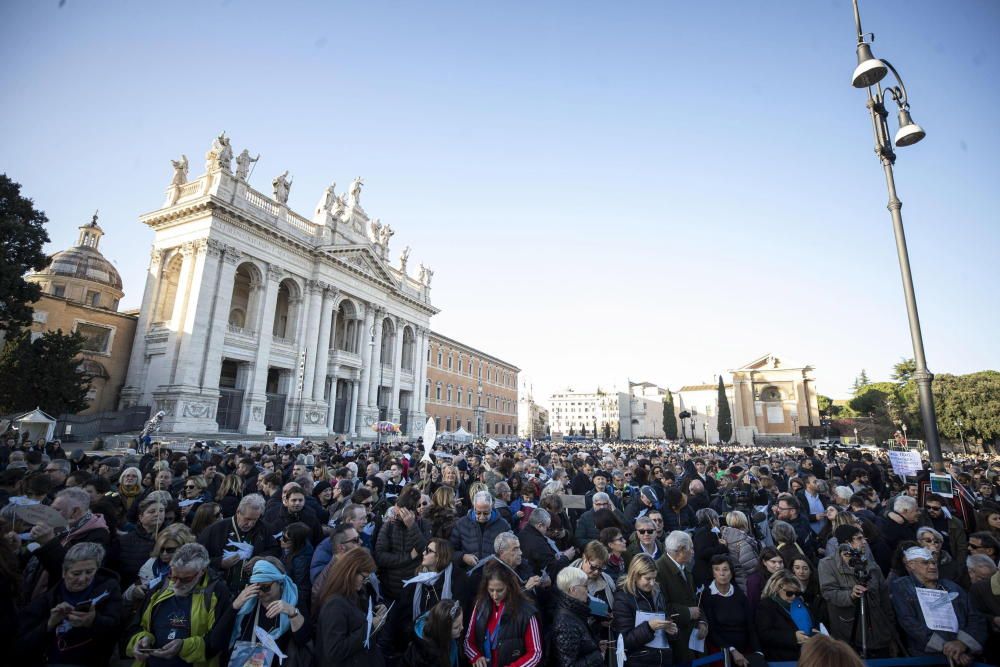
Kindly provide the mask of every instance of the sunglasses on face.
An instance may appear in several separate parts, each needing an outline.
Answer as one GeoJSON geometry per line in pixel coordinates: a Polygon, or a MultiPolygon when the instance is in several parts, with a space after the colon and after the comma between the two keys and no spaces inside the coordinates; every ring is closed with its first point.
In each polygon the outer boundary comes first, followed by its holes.
{"type": "Polygon", "coordinates": [[[260,593],[269,594],[274,586],[276,585],[276,582],[271,582],[267,583],[263,583],[257,584],[260,593]]]}
{"type": "Polygon", "coordinates": [[[655,529],[637,529],[636,532],[638,534],[651,534],[655,533],[655,529]]]}
{"type": "Polygon", "coordinates": [[[783,589],[782,591],[782,595],[788,598],[792,599],[801,595],[801,591],[797,590],[793,590],[783,589]]]}

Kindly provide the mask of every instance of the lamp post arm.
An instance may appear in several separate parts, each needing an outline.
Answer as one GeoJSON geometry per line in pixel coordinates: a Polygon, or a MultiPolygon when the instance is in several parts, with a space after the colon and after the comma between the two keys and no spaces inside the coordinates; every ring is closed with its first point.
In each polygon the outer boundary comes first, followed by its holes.
{"type": "Polygon", "coordinates": [[[853,10],[856,27],[857,35],[857,39],[859,44],[863,43],[863,34],[861,24],[860,14],[859,9],[858,0],[853,0],[853,10]]]}

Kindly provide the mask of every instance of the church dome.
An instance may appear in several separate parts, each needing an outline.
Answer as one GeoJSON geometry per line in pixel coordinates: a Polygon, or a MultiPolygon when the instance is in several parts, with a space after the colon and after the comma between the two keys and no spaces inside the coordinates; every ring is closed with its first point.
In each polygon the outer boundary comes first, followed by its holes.
{"type": "Polygon", "coordinates": [[[53,254],[51,258],[50,264],[35,276],[58,276],[94,282],[108,286],[120,291],[123,286],[121,278],[117,270],[100,252],[93,248],[83,247],[76,247],[53,254]]]}
{"type": "Polygon", "coordinates": [[[97,224],[96,212],[91,221],[81,226],[77,244],[73,247],[53,254],[48,265],[43,270],[28,275],[28,280],[43,285],[43,292],[86,303],[116,310],[118,300],[123,296],[121,276],[114,266],[99,250],[99,243],[104,231],[97,224]]]}

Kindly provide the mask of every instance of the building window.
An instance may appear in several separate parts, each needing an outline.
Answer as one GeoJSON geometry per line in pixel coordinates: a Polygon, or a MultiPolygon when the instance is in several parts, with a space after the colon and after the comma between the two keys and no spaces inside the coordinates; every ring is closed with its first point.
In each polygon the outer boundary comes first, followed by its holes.
{"type": "Polygon", "coordinates": [[[110,355],[111,351],[115,328],[89,323],[77,322],[75,331],[84,337],[83,349],[84,351],[110,355]]]}
{"type": "Polygon", "coordinates": [[[440,384],[436,386],[436,400],[439,401],[441,400],[442,388],[440,384]]]}
{"type": "Polygon", "coordinates": [[[441,350],[439,348],[437,356],[437,364],[440,368],[443,364],[443,354],[441,350]]]}
{"type": "Polygon", "coordinates": [[[428,380],[425,384],[425,390],[424,395],[425,393],[425,398],[429,398],[430,394],[430,381],[428,380]]]}
{"type": "Polygon", "coordinates": [[[453,355],[449,353],[448,362],[448,368],[450,371],[453,367],[453,355]]]}
{"type": "Polygon", "coordinates": [[[65,285],[61,285],[53,284],[52,287],[52,295],[58,297],[65,297],[65,285]]]}
{"type": "Polygon", "coordinates": [[[441,422],[440,417],[435,417],[435,426],[437,431],[440,432],[441,426],[441,422]]]}
{"type": "Polygon", "coordinates": [[[463,371],[463,360],[461,356],[460,356],[458,360],[458,373],[462,373],[463,371]]]}
{"type": "Polygon", "coordinates": [[[468,422],[467,420],[467,426],[466,430],[470,432],[471,434],[472,430],[472,423],[470,419],[468,422]]]}
{"type": "Polygon", "coordinates": [[[467,402],[469,407],[473,406],[472,405],[473,394],[470,389],[470,391],[467,395],[467,402]]]}
{"type": "Polygon", "coordinates": [[[450,417],[446,419],[446,430],[449,431],[451,430],[451,419],[450,417]]]}
{"type": "Polygon", "coordinates": [[[427,355],[427,363],[430,363],[431,361],[431,350],[428,346],[427,355]]]}
{"type": "Polygon", "coordinates": [[[100,303],[100,293],[95,291],[88,290],[87,293],[86,300],[87,304],[93,307],[99,307],[100,303]]]}
{"type": "Polygon", "coordinates": [[[462,403],[463,395],[463,391],[461,387],[460,386],[457,390],[457,402],[460,406],[462,403]]]}
{"type": "Polygon", "coordinates": [[[447,402],[450,403],[452,402],[452,387],[450,384],[447,388],[447,402]]]}

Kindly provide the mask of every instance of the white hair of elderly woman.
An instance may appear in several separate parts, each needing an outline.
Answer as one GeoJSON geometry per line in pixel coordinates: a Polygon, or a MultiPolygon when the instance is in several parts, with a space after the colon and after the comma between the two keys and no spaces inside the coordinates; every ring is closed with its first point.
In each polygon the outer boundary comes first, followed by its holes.
{"type": "Polygon", "coordinates": [[[669,553],[679,553],[683,551],[693,549],[693,542],[691,536],[687,533],[683,531],[672,531],[665,539],[664,544],[665,550],[669,553]]]}
{"type": "Polygon", "coordinates": [[[573,566],[569,566],[562,569],[557,576],[556,584],[558,589],[563,593],[568,595],[572,587],[577,586],[585,585],[589,579],[582,569],[573,566]]]}

